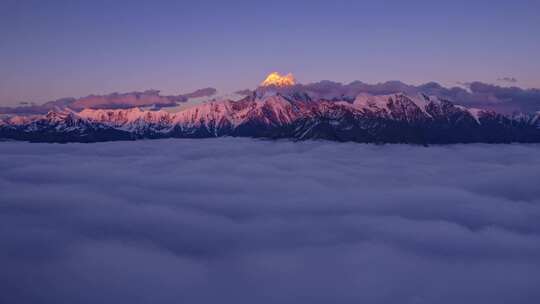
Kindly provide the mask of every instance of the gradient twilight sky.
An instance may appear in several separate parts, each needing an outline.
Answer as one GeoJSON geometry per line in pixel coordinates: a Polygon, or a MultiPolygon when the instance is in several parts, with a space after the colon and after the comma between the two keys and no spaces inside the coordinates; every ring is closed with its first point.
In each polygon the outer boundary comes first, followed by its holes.
{"type": "Polygon", "coordinates": [[[211,85],[224,93],[240,89],[255,87],[270,71],[293,72],[298,80],[304,83],[326,79],[345,82],[359,80],[370,83],[398,79],[413,85],[434,80],[447,85],[476,80],[492,83],[503,77],[515,77],[521,87],[540,87],[540,0],[493,1],[361,1],[319,0],[227,1],[116,1],[0,0],[0,105],[14,105],[21,101],[42,102],[62,97],[151,89],[158,89],[168,94],[182,93],[211,85]]]}

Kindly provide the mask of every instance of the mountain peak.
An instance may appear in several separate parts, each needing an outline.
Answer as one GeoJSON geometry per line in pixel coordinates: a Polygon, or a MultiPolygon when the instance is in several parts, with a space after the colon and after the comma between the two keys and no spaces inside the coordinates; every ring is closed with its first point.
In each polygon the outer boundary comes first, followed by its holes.
{"type": "Polygon", "coordinates": [[[284,87],[293,86],[296,84],[296,80],[292,73],[290,73],[286,75],[282,75],[278,72],[274,72],[270,74],[267,77],[261,84],[262,87],[268,87],[272,86],[277,87],[284,87]]]}

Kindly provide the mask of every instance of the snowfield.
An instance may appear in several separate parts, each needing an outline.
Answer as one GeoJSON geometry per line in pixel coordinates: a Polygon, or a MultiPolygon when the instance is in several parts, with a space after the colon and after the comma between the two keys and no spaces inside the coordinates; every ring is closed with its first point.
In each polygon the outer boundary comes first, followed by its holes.
{"type": "Polygon", "coordinates": [[[388,303],[540,303],[540,145],[451,145],[445,146],[371,145],[317,141],[294,142],[227,138],[211,139],[176,139],[88,144],[32,144],[21,142],[0,142],[0,303],[388,303]]]}

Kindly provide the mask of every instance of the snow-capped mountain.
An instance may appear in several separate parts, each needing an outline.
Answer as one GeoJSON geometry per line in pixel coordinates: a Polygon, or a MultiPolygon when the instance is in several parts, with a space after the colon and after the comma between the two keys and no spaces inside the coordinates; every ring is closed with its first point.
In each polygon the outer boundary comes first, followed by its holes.
{"type": "Polygon", "coordinates": [[[352,101],[311,100],[308,95],[296,90],[294,85],[260,87],[250,96],[238,101],[227,100],[206,102],[175,113],[163,111],[144,111],[139,109],[115,110],[100,110],[86,109],[79,112],[50,112],[46,115],[9,117],[0,121],[0,138],[50,142],[85,142],[150,138],[185,137],[196,138],[226,136],[261,137],[265,138],[320,139],[343,141],[390,143],[416,143],[517,142],[540,142],[540,113],[509,117],[489,111],[458,106],[446,100],[427,95],[409,96],[402,94],[381,95],[377,96],[362,94],[352,101]]]}
{"type": "Polygon", "coordinates": [[[286,75],[282,75],[278,72],[274,72],[269,74],[265,80],[261,83],[261,87],[272,87],[270,86],[281,87],[293,86],[296,84],[296,80],[294,76],[290,73],[286,75]]]}
{"type": "Polygon", "coordinates": [[[27,117],[21,116],[12,117],[4,121],[4,125],[0,124],[0,138],[44,142],[92,142],[112,140],[126,140],[132,138],[129,133],[107,125],[99,123],[94,123],[82,117],[77,113],[68,111],[60,112],[51,111],[45,115],[36,115],[27,117]]]}

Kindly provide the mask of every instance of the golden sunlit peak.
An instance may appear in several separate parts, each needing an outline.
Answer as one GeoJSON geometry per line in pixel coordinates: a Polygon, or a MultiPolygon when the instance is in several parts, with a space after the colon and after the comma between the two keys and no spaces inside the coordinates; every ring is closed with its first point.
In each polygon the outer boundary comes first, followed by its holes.
{"type": "Polygon", "coordinates": [[[260,85],[266,87],[271,86],[275,86],[279,87],[292,86],[296,84],[296,81],[293,75],[293,74],[290,73],[286,75],[281,75],[281,74],[277,72],[272,72],[274,73],[269,74],[265,80],[260,85]]]}

